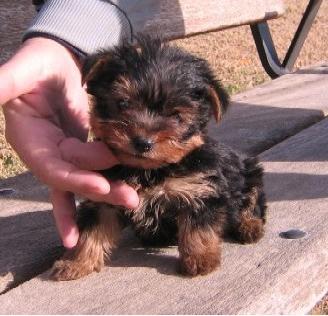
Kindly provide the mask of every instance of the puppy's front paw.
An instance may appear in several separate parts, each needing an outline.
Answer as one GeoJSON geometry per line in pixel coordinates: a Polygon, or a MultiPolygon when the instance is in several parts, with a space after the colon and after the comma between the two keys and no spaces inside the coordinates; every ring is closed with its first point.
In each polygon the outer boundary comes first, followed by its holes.
{"type": "Polygon", "coordinates": [[[58,281],[65,281],[78,279],[87,275],[91,273],[95,270],[95,271],[99,272],[101,268],[100,266],[96,266],[83,262],[79,261],[63,260],[59,260],[54,263],[54,264],[52,268],[51,273],[50,275],[53,280],[58,281]]]}
{"type": "Polygon", "coordinates": [[[213,254],[205,253],[206,254],[198,255],[194,255],[184,256],[180,258],[180,272],[184,275],[193,277],[199,275],[205,275],[215,270],[220,264],[220,258],[218,253],[213,254]]]}

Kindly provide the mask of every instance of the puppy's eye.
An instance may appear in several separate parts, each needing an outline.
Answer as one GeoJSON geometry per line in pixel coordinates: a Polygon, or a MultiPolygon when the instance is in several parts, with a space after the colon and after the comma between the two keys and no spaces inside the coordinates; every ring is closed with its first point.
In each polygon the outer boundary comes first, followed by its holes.
{"type": "Polygon", "coordinates": [[[124,110],[128,108],[129,107],[129,103],[128,100],[119,100],[117,103],[117,105],[119,109],[120,110],[124,110]]]}

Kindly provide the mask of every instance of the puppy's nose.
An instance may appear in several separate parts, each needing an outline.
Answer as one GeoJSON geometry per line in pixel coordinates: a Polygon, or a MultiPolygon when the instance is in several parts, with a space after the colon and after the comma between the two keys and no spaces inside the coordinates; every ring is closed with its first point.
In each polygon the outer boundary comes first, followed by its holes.
{"type": "Polygon", "coordinates": [[[142,153],[149,152],[152,148],[154,144],[152,140],[140,137],[135,137],[132,141],[134,148],[140,153],[142,153]]]}

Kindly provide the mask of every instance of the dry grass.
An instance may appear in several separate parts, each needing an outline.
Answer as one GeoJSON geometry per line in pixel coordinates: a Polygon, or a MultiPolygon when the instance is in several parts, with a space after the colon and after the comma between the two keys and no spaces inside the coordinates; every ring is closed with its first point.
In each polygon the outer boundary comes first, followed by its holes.
{"type": "Polygon", "coordinates": [[[313,315],[328,315],[328,292],[325,297],[314,307],[310,313],[313,315]]]}
{"type": "Polygon", "coordinates": [[[26,171],[26,167],[24,165],[18,157],[16,153],[11,149],[10,145],[6,142],[4,132],[5,126],[3,114],[1,110],[0,111],[0,179],[7,178],[16,175],[25,171],[26,171]]]}

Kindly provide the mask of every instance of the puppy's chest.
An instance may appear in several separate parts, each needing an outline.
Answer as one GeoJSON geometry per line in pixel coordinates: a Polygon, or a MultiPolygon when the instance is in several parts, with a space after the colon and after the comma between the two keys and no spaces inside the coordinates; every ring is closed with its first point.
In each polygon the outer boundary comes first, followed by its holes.
{"type": "Polygon", "coordinates": [[[123,171],[118,169],[114,176],[125,182],[134,188],[138,193],[140,201],[138,208],[135,210],[126,210],[126,212],[135,225],[146,227],[155,231],[162,217],[176,217],[181,210],[191,209],[196,210],[202,206],[202,200],[208,197],[216,196],[217,192],[217,185],[209,180],[209,175],[201,172],[195,172],[188,174],[171,173],[164,170],[158,171],[143,170],[139,172],[135,170],[123,171]]]}
{"type": "Polygon", "coordinates": [[[167,218],[176,218],[181,211],[195,212],[203,206],[203,199],[216,194],[216,189],[215,185],[209,182],[203,174],[192,174],[192,175],[181,177],[167,177],[161,183],[148,187],[143,187],[137,188],[140,201],[138,208],[136,210],[128,211],[129,215],[136,226],[143,227],[152,230],[156,230],[162,219],[167,218]]]}

